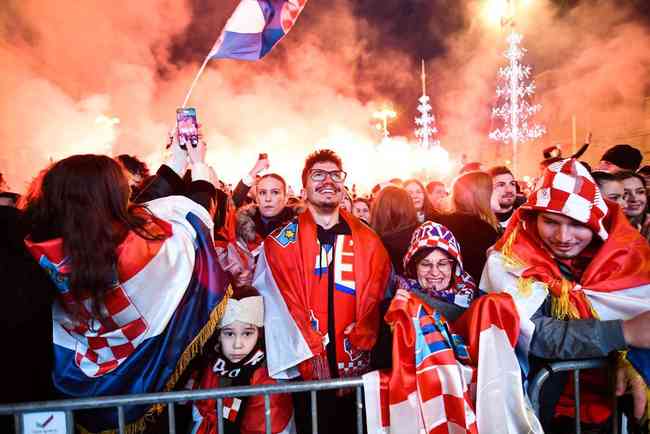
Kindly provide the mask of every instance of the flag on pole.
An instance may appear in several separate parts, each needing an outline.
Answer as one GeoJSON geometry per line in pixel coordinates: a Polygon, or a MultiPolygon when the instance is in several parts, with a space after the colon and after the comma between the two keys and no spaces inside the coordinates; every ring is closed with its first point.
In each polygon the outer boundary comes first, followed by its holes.
{"type": "Polygon", "coordinates": [[[209,54],[208,59],[226,58],[244,60],[258,60],[265,56],[291,29],[308,0],[241,0],[239,4],[227,22],[221,34],[209,54]]]}

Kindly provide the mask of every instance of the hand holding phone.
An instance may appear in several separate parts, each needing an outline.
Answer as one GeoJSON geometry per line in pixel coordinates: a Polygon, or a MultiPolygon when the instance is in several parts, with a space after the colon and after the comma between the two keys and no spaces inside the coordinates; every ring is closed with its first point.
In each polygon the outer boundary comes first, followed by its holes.
{"type": "Polygon", "coordinates": [[[253,168],[249,173],[250,176],[254,178],[263,170],[265,170],[269,168],[269,164],[268,157],[266,153],[260,153],[254,167],[253,168]]]}
{"type": "Polygon", "coordinates": [[[197,118],[196,113],[196,109],[191,107],[186,108],[178,108],[176,112],[177,126],[178,136],[180,148],[184,150],[188,150],[188,145],[192,147],[197,147],[199,143],[199,135],[197,118]]]}
{"type": "Polygon", "coordinates": [[[191,164],[198,163],[205,163],[205,158],[207,150],[207,144],[203,141],[199,141],[196,146],[189,146],[187,153],[191,164]]]}

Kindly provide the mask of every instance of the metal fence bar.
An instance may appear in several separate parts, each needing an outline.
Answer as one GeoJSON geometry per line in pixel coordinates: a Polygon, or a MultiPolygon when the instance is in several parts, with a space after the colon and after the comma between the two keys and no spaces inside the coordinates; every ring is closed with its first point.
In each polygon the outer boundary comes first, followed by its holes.
{"type": "Polygon", "coordinates": [[[311,414],[312,430],[312,434],[318,434],[318,424],[317,420],[318,416],[317,411],[317,396],[316,391],[311,391],[310,394],[311,400],[310,398],[311,406],[311,414]]]}
{"type": "Polygon", "coordinates": [[[59,411],[92,409],[123,406],[128,406],[158,404],[167,404],[171,402],[205,400],[236,396],[240,397],[266,394],[289,393],[351,388],[363,385],[363,380],[359,377],[351,378],[302,382],[286,382],[270,385],[240,386],[227,388],[168,392],[89,398],[14,404],[0,405],[0,415],[36,411],[59,411]]]}
{"type": "Polygon", "coordinates": [[[217,402],[217,411],[218,431],[220,433],[224,433],[223,409],[223,399],[218,397],[217,402]]]}
{"type": "Polygon", "coordinates": [[[65,412],[66,422],[66,428],[67,434],[74,434],[75,432],[75,427],[74,416],[73,411],[69,410],[65,412]]]}
{"type": "Polygon", "coordinates": [[[15,413],[14,416],[14,422],[15,430],[16,434],[21,434],[22,432],[22,415],[19,413],[15,413]]]}
{"type": "Polygon", "coordinates": [[[576,360],[556,362],[550,364],[541,369],[529,383],[528,392],[534,410],[538,415],[540,407],[539,399],[542,386],[551,374],[564,371],[568,371],[578,369],[580,370],[607,367],[608,366],[608,362],[606,358],[595,358],[593,359],[576,360]]]}
{"type": "Polygon", "coordinates": [[[576,434],[581,434],[581,425],[580,402],[580,383],[579,376],[581,370],[577,369],[573,371],[574,392],[575,404],[575,424],[576,434]]]}
{"type": "Polygon", "coordinates": [[[117,407],[118,415],[118,419],[119,433],[121,434],[125,434],[125,421],[124,408],[123,406],[119,406],[117,407]]]}
{"type": "Polygon", "coordinates": [[[168,411],[168,418],[169,430],[169,434],[176,434],[175,423],[175,407],[174,403],[170,403],[167,405],[168,411]]]}
{"type": "MultiPolygon", "coordinates": [[[[579,375],[581,370],[607,367],[609,364],[607,358],[595,358],[593,359],[576,360],[557,362],[551,363],[540,370],[534,378],[530,382],[528,392],[535,413],[539,415],[540,407],[540,394],[543,384],[551,374],[564,371],[573,371],[574,392],[575,400],[575,430],[576,434],[581,434],[580,393],[579,375]]],[[[616,411],[616,401],[614,401],[614,417],[613,421],[615,426],[618,424],[618,414],[616,411]]]]}
{"type": "Polygon", "coordinates": [[[356,411],[357,417],[357,434],[363,434],[363,401],[362,390],[361,386],[356,386],[356,403],[357,407],[356,411]]]}
{"type": "Polygon", "coordinates": [[[264,415],[265,417],[265,424],[266,434],[272,434],[272,425],[270,401],[270,395],[268,394],[264,394],[264,403],[265,411],[264,415]]]}

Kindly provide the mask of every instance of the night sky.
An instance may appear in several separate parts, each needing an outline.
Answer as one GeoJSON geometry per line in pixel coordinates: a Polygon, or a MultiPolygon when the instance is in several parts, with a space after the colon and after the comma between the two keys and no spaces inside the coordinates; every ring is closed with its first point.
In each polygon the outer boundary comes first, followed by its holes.
{"type": "MultiPolygon", "coordinates": [[[[365,87],[360,85],[356,96],[362,101],[371,99],[378,93],[383,95],[397,111],[408,115],[399,117],[391,125],[392,134],[411,135],[413,128],[413,116],[417,115],[416,108],[420,88],[417,71],[413,71],[414,81],[408,83],[386,80],[377,80],[372,63],[380,61],[386,51],[400,52],[412,59],[413,65],[419,65],[419,59],[431,60],[445,55],[445,39],[467,29],[469,17],[463,15],[467,11],[460,0],[310,0],[288,38],[299,39],[303,32],[309,32],[314,22],[335,2],[348,4],[358,19],[366,22],[369,26],[380,30],[377,37],[366,41],[367,56],[358,59],[358,67],[353,79],[356,83],[373,82],[371,93],[364,92],[365,87]]],[[[228,14],[236,6],[237,0],[192,0],[191,4],[193,9],[193,20],[187,32],[176,39],[172,47],[171,62],[181,66],[191,62],[200,63],[215,41],[215,28],[221,29],[228,14]]],[[[615,3],[632,7],[641,19],[650,26],[650,0],[616,0],[615,3]]],[[[293,42],[283,42],[276,47],[270,59],[265,58],[264,62],[275,64],[288,61],[287,50],[291,50],[293,42]]],[[[556,14],[559,20],[582,2],[578,0],[551,0],[557,8],[556,14]]],[[[479,121],[485,125],[486,131],[490,129],[490,106],[486,105],[484,118],[479,121]]],[[[264,66],[256,65],[251,67],[264,69],[264,66]]],[[[164,78],[165,69],[159,71],[164,78]]],[[[439,127],[444,131],[444,122],[439,127]]],[[[537,69],[538,74],[544,71],[537,69]]],[[[480,3],[486,0],[476,0],[480,3]]]]}

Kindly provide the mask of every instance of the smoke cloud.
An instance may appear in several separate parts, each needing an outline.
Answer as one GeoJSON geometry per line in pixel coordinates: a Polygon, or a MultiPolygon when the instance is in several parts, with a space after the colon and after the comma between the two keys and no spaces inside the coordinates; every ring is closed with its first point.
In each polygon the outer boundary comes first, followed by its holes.
{"type": "MultiPolygon", "coordinates": [[[[259,152],[269,153],[271,168],[299,188],[299,173],[306,154],[319,147],[332,147],[342,155],[350,181],[362,190],[390,177],[406,178],[425,169],[438,168],[439,161],[426,156],[410,144],[419,90],[419,55],[436,54],[427,61],[428,86],[443,145],[457,161],[461,154],[490,163],[510,157],[505,146],[500,152],[487,138],[498,66],[502,65],[505,35],[483,21],[483,1],[452,2],[454,9],[451,19],[428,7],[428,18],[416,20],[424,27],[410,30],[432,35],[443,49],[430,54],[424,46],[418,53],[411,37],[408,46],[400,45],[400,32],[389,32],[369,16],[361,15],[351,0],[310,1],[292,32],[262,62],[212,61],[189,100],[196,108],[209,149],[208,160],[225,181],[234,183],[252,167],[259,152]],[[397,105],[399,112],[394,131],[407,137],[382,145],[371,117],[386,101],[397,105]],[[440,25],[452,19],[453,27],[440,25]]],[[[236,0],[191,4],[176,0],[113,1],[89,0],[75,5],[28,0],[8,0],[0,12],[0,74],[0,169],[14,190],[23,192],[30,179],[50,161],[77,153],[135,154],[147,160],[154,170],[162,159],[162,150],[176,112],[200,64],[236,4],[236,0]]],[[[525,145],[520,160],[526,161],[521,174],[533,172],[544,145],[571,142],[571,116],[576,116],[579,140],[592,130],[595,144],[587,157],[592,160],[629,130],[643,124],[643,98],[648,89],[650,60],[648,28],[631,12],[612,2],[589,2],[562,15],[546,0],[530,0],[518,23],[528,50],[525,62],[533,65],[538,85],[537,100],[545,106],[537,118],[550,132],[540,143],[525,145]]]]}

